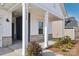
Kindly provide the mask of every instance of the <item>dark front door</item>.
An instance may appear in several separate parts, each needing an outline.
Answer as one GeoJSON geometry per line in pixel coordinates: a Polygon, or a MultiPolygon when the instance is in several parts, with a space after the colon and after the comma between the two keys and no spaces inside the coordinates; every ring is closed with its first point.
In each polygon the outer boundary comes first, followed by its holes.
{"type": "Polygon", "coordinates": [[[20,16],[21,17],[17,17],[16,20],[16,36],[17,40],[22,40],[22,17],[20,16]]]}
{"type": "Polygon", "coordinates": [[[12,23],[12,43],[14,39],[14,23],[12,23]]]}

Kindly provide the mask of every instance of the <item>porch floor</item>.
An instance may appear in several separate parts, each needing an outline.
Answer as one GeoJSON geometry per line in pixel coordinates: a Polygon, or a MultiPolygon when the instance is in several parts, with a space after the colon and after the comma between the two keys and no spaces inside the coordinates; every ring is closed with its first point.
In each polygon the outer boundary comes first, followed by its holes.
{"type": "MultiPolygon", "coordinates": [[[[52,45],[56,42],[54,40],[48,40],[48,46],[52,45]]],[[[44,42],[42,41],[38,43],[40,44],[43,49],[44,47],[44,42]]]]}
{"type": "Polygon", "coordinates": [[[0,48],[0,55],[3,56],[21,56],[22,54],[22,45],[21,41],[16,41],[13,45],[6,47],[0,48]]]}

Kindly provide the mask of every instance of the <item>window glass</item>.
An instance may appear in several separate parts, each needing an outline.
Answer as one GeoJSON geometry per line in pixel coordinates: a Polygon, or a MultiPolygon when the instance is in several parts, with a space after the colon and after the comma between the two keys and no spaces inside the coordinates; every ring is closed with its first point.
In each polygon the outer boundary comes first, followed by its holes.
{"type": "Polygon", "coordinates": [[[39,34],[43,34],[43,22],[39,22],[39,34]]]}

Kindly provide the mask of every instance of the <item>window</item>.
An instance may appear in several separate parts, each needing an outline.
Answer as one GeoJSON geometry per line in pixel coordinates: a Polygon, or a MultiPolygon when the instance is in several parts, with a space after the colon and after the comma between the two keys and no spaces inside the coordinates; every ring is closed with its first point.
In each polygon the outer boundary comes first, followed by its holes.
{"type": "Polygon", "coordinates": [[[39,34],[43,34],[43,22],[39,22],[39,34]]]}

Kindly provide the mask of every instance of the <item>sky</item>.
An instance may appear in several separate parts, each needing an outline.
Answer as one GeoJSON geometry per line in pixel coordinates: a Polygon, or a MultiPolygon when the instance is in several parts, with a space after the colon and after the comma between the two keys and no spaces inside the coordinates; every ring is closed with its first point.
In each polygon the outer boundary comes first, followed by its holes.
{"type": "Polygon", "coordinates": [[[79,3],[65,3],[65,7],[68,14],[68,16],[72,16],[76,18],[76,20],[78,20],[79,22],[79,3]]]}

